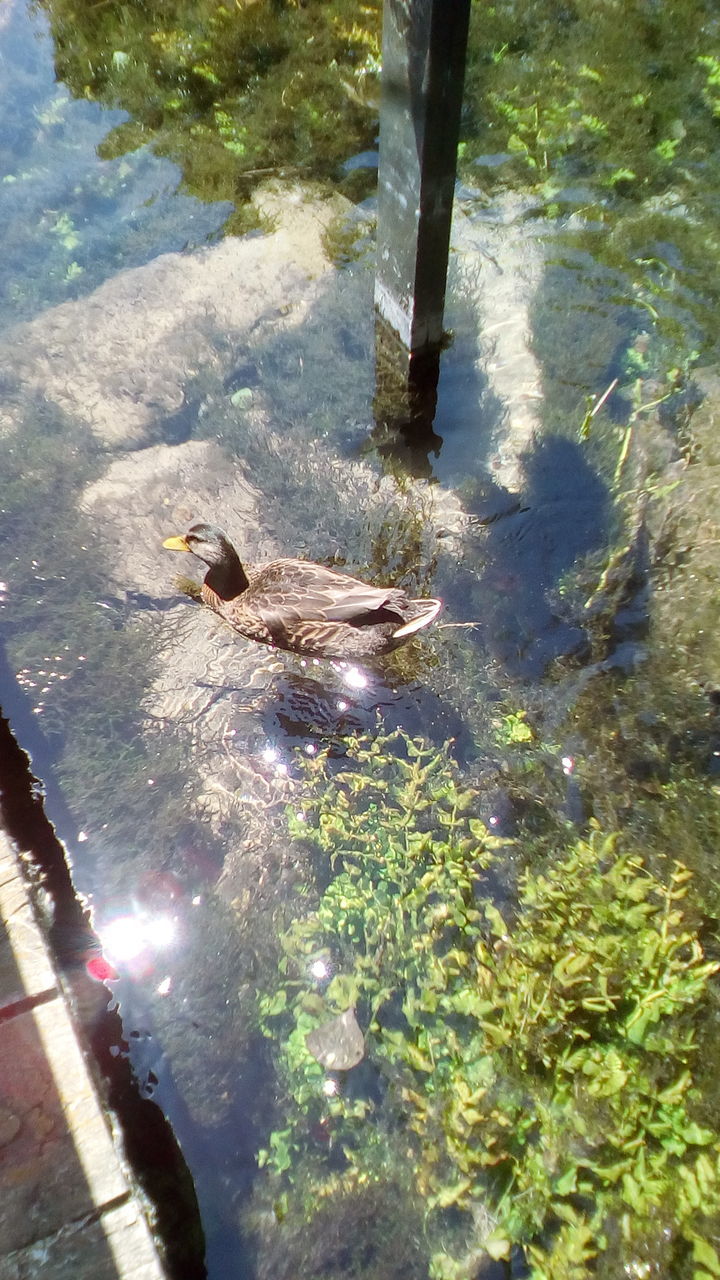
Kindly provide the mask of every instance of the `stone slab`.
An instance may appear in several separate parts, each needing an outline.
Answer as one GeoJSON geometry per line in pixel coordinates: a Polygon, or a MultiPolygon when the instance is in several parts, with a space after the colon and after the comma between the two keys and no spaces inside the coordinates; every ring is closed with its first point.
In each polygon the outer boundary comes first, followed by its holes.
{"type": "Polygon", "coordinates": [[[146,1222],[134,1202],[128,1202],[104,1213],[99,1219],[74,1223],[52,1236],[0,1259],[0,1280],[52,1280],[138,1280],[161,1280],[162,1274],[146,1222]]]}
{"type": "Polygon", "coordinates": [[[86,1216],[99,1206],[126,1195],[128,1189],[64,1006],[59,1000],[4,1021],[0,1043],[0,1185],[2,1189],[2,1212],[0,1216],[0,1253],[14,1251],[60,1229],[66,1222],[86,1216]]]}
{"type": "Polygon", "coordinates": [[[57,990],[56,976],[47,953],[45,941],[37,925],[17,858],[9,842],[0,831],[0,1010],[20,1000],[57,990]]]}
{"type": "Polygon", "coordinates": [[[19,858],[4,833],[0,830],[0,1280],[91,1280],[163,1280],[164,1274],[146,1218],[117,1151],[65,997],[59,984],[43,931],[37,921],[19,858]]]}

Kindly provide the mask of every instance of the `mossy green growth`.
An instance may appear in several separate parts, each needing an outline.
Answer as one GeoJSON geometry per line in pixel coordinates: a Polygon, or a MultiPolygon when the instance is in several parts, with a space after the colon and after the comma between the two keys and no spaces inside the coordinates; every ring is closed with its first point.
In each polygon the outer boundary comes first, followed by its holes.
{"type": "Polygon", "coordinates": [[[478,798],[456,772],[447,753],[399,733],[362,745],[338,773],[324,756],[303,764],[305,798],[290,813],[290,830],[314,848],[321,885],[316,904],[285,936],[280,983],[260,999],[262,1029],[277,1042],[287,1104],[261,1156],[277,1203],[290,1188],[302,1187],[310,1232],[325,1183],[343,1168],[345,1184],[382,1180],[384,1163],[376,1147],[384,1143],[389,1171],[401,1147],[425,1206],[429,1274],[441,1280],[472,1274],[484,1254],[506,1259],[515,1245],[523,1246],[533,1280],[584,1280],[604,1262],[616,1273],[661,1257],[665,1275],[692,1275],[701,1280],[720,1273],[711,1233],[720,1217],[720,1134],[696,1122],[693,1075],[694,1025],[718,966],[708,961],[683,908],[691,875],[676,861],[662,880],[616,838],[594,826],[585,840],[570,831],[559,847],[537,851],[510,892],[507,848],[476,817],[478,798]],[[356,1076],[328,1073],[307,1049],[307,1033],[352,1006],[366,1035],[366,1061],[356,1076]],[[508,905],[498,906],[501,882],[508,905]]]}

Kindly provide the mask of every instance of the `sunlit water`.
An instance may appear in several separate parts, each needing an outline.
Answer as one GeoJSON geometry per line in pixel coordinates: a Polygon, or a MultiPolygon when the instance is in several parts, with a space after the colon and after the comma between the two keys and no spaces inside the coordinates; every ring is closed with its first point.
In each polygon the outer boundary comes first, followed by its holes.
{"type": "MultiPolygon", "coordinates": [[[[593,254],[592,230],[505,191],[465,187],[459,193],[448,315],[455,342],[443,358],[433,442],[427,450],[373,445],[372,255],[366,248],[352,267],[304,279],[297,263],[253,284],[256,312],[247,327],[212,310],[207,296],[173,307],[183,260],[137,295],[155,335],[166,324],[172,386],[146,368],[132,381],[128,296],[112,294],[115,274],[184,251],[189,266],[228,218],[228,202],[203,203],[182,193],[179,170],[146,147],[103,160],[95,149],[126,114],[74,98],[53,76],[53,46],[42,15],[12,4],[0,30],[3,75],[0,206],[6,249],[0,269],[0,325],[7,348],[3,413],[10,458],[0,498],[4,555],[0,613],[7,665],[0,694],[47,790],[49,810],[71,852],[77,888],[92,904],[141,1089],[167,1111],[198,1188],[211,1280],[251,1275],[241,1220],[273,1111],[273,1047],[261,1042],[249,1011],[280,955],[272,931],[303,911],[308,870],[290,846],[284,818],[288,806],[302,822],[305,802],[297,754],[312,760],[325,746],[341,761],[359,735],[401,730],[450,748],[482,793],[482,819],[493,834],[513,835],[533,805],[512,786],[498,735],[522,742],[522,719],[507,719],[514,706],[531,706],[552,745],[546,760],[559,810],[581,825],[588,813],[574,778],[581,739],[565,740],[564,714],[594,674],[635,671],[645,655],[646,605],[641,554],[598,640],[591,627],[593,591],[621,527],[612,490],[631,404],[627,354],[642,351],[642,321],[623,270],[593,254]],[[226,523],[250,558],[300,553],[444,597],[443,624],[397,657],[369,668],[287,658],[233,637],[179,594],[161,539],[198,514],[226,523]],[[116,307],[117,354],[80,308],[103,285],[103,314],[116,307]],[[587,407],[619,375],[622,383],[600,426],[579,430],[587,407]],[[96,360],[110,397],[105,417],[97,407],[98,388],[80,376],[96,360]],[[63,361],[75,334],[84,354],[78,366],[63,361]]],[[[321,987],[330,975],[321,956],[310,965],[309,978],[321,987]]],[[[331,1072],[321,1086],[330,1098],[339,1086],[331,1072]]],[[[291,251],[269,232],[272,255],[291,251]]]]}

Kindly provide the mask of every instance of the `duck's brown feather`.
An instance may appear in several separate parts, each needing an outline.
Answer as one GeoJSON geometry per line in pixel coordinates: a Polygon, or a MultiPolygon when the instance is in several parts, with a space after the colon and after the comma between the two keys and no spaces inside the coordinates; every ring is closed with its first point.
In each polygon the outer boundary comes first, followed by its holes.
{"type": "Polygon", "coordinates": [[[275,613],[281,601],[281,613],[289,619],[348,622],[357,624],[366,614],[386,609],[402,618],[402,600],[407,599],[402,592],[392,588],[377,588],[349,576],[313,563],[294,559],[282,559],[260,567],[245,566],[250,582],[249,589],[236,599],[243,602],[246,609],[251,605],[253,612],[262,615],[267,611],[275,613]]]}
{"type": "Polygon", "coordinates": [[[397,588],[376,588],[344,574],[302,560],[278,560],[262,567],[244,566],[250,583],[245,592],[230,600],[223,600],[205,583],[202,589],[203,599],[233,627],[249,638],[285,649],[323,657],[360,657],[389,651],[403,643],[404,637],[395,640],[395,632],[427,613],[429,623],[439,608],[439,602],[431,600],[413,601],[397,588]]]}

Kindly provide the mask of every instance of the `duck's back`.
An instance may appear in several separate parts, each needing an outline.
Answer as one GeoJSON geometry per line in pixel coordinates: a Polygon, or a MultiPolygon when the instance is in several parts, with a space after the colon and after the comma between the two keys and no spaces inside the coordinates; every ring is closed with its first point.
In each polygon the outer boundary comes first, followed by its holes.
{"type": "Polygon", "coordinates": [[[421,617],[429,607],[432,617],[439,606],[439,601],[411,601],[401,589],[389,587],[377,588],[352,577],[310,562],[297,559],[280,559],[263,566],[245,566],[249,585],[242,593],[226,601],[205,585],[202,590],[203,599],[240,633],[253,640],[287,650],[318,657],[359,659],[388,652],[404,642],[406,635],[395,636],[404,627],[414,630],[412,619],[421,617]]]}

